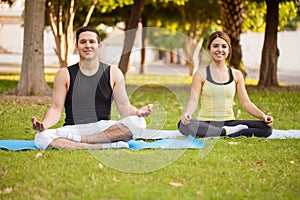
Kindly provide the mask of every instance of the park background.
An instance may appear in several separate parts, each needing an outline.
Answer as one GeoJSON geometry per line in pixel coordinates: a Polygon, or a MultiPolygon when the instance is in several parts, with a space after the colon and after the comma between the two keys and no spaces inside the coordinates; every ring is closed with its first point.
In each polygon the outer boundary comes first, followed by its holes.
{"type": "MultiPolygon", "coordinates": [[[[211,151],[187,149],[180,153],[178,159],[166,164],[160,169],[154,169],[141,173],[129,173],[130,168],[149,163],[163,163],[168,160],[168,155],[176,154],[176,150],[158,150],[152,149],[135,152],[128,150],[89,151],[85,150],[64,151],[54,150],[41,150],[15,151],[0,150],[0,199],[171,199],[300,199],[300,174],[299,139],[230,138],[213,140],[204,140],[208,146],[213,143],[211,151]],[[101,156],[108,155],[112,162],[124,162],[123,167],[129,166],[128,171],[114,168],[103,160],[95,157],[97,153],[101,156]],[[125,156],[121,156],[123,152],[146,157],[144,162],[137,163],[125,156]],[[152,160],[148,155],[155,154],[158,159],[152,160]]],[[[30,116],[41,118],[50,105],[51,100],[49,96],[24,96],[6,95],[17,86],[20,80],[20,68],[26,69],[26,64],[20,62],[21,57],[31,55],[31,62],[36,58],[31,54],[32,49],[28,45],[25,55],[22,49],[23,17],[24,1],[15,1],[16,7],[2,7],[10,12],[17,10],[18,15],[11,16],[1,9],[0,13],[1,25],[0,33],[10,28],[9,37],[1,36],[0,46],[9,43],[14,45],[7,45],[2,49],[0,80],[0,101],[0,139],[17,139],[32,140],[36,132],[31,129],[30,116]],[[6,23],[8,18],[19,23],[6,23]]],[[[243,61],[249,77],[252,67],[256,75],[253,82],[250,78],[246,85],[251,99],[256,105],[274,116],[275,120],[274,128],[284,130],[299,129],[300,107],[300,90],[297,82],[280,82],[280,87],[256,87],[261,59],[262,43],[264,39],[266,6],[264,1],[207,1],[189,0],[204,7],[206,3],[217,3],[207,10],[211,13],[220,11],[221,3],[246,3],[257,6],[250,10],[253,16],[244,18],[244,24],[249,19],[257,18],[251,31],[242,31],[240,40],[242,49],[254,57],[248,60],[243,51],[243,61]],[[253,31],[258,22],[262,22],[259,30],[253,31]],[[247,41],[248,36],[253,39],[247,41]]],[[[139,73],[126,75],[127,90],[134,105],[139,107],[149,103],[154,103],[154,115],[163,129],[176,129],[176,125],[189,95],[190,77],[185,75],[189,73],[187,66],[169,62],[168,60],[157,62],[157,54],[147,59],[154,62],[148,68],[156,66],[156,71],[166,66],[176,74],[148,74],[140,75],[139,73]]],[[[287,13],[279,20],[285,24],[278,33],[278,45],[280,52],[278,63],[278,77],[285,71],[288,75],[285,80],[299,80],[299,57],[295,48],[299,45],[299,1],[283,1],[279,6],[287,13]],[[286,65],[281,63],[291,63],[286,65]]],[[[59,65],[53,53],[53,38],[50,28],[45,28],[45,68],[58,70],[59,65]]],[[[132,11],[132,4],[142,0],[107,1],[77,0],[76,4],[98,2],[103,5],[110,3],[128,3],[125,7],[132,11]]],[[[236,103],[234,111],[238,119],[252,118],[236,103]]],[[[46,71],[41,77],[45,77],[47,83],[51,88],[55,73],[46,71]]],[[[173,24],[168,19],[177,18],[175,10],[169,12],[165,18],[166,24],[173,24]]],[[[40,68],[44,71],[44,66],[34,66],[29,82],[33,80],[40,68]]],[[[132,65],[139,67],[139,57],[133,54],[131,58],[132,65]]],[[[178,3],[182,7],[187,1],[164,1],[164,6],[168,8],[169,3],[178,3]]],[[[111,4],[106,6],[118,10],[112,16],[119,17],[123,13],[111,4]]],[[[71,0],[50,1],[45,2],[55,3],[76,2],[71,0]]],[[[207,30],[222,29],[221,22],[207,30]]],[[[118,44],[114,52],[121,51],[122,46],[118,44]]],[[[157,124],[151,122],[150,127],[157,128],[157,124]]],[[[28,1],[37,5],[40,1],[28,1]]],[[[267,0],[266,2],[276,3],[279,1],[267,0]]],[[[218,18],[213,17],[218,23],[222,19],[218,18]]],[[[56,127],[62,126],[62,119],[56,127]]],[[[195,17],[195,12],[188,13],[195,17]]],[[[113,118],[117,116],[113,111],[113,118]]],[[[153,1],[143,1],[148,3],[153,1]]]]}
{"type": "MultiPolygon", "coordinates": [[[[0,20],[1,24],[0,35],[0,69],[4,70],[20,70],[22,64],[22,60],[24,32],[24,10],[25,2],[22,0],[17,0],[10,6],[2,2],[0,9],[0,20]]],[[[298,55],[298,48],[300,44],[300,33],[298,23],[299,16],[298,12],[299,3],[295,2],[294,6],[287,4],[285,10],[286,16],[280,18],[285,20],[285,24],[278,33],[278,48],[280,52],[280,56],[278,57],[277,72],[280,73],[290,74],[294,80],[298,78],[295,74],[299,74],[300,79],[300,58],[298,55]],[[297,15],[290,14],[297,10],[297,15]],[[295,9],[289,11],[291,8],[295,9]]],[[[257,14],[258,22],[254,21],[250,23],[259,23],[256,27],[253,25],[248,25],[248,30],[243,30],[240,34],[240,43],[242,55],[241,62],[245,70],[251,76],[249,78],[258,77],[261,61],[262,52],[264,40],[264,26],[262,14],[257,14]]],[[[101,60],[115,64],[119,61],[113,58],[117,55],[121,55],[124,44],[125,35],[124,32],[125,26],[124,22],[116,22],[115,26],[102,23],[97,26],[101,31],[105,32],[104,44],[101,53],[101,60]]],[[[57,47],[53,33],[49,25],[46,25],[44,33],[44,61],[45,67],[49,67],[56,71],[60,66],[59,60],[56,51],[57,47]]],[[[147,73],[160,73],[157,64],[161,64],[161,58],[159,58],[159,48],[146,49],[146,53],[145,62],[148,66],[147,73]],[[152,64],[154,71],[150,69],[152,64]]],[[[129,63],[132,67],[130,68],[131,72],[138,72],[140,67],[141,55],[139,52],[132,52],[129,63]]],[[[141,30],[138,30],[134,41],[133,49],[142,49],[141,30]]],[[[178,71],[180,73],[189,73],[186,63],[176,60],[176,55],[173,63],[183,64],[178,71]]],[[[77,63],[78,57],[75,51],[69,55],[69,64],[77,63]]],[[[170,64],[170,52],[167,52],[164,60],[166,64],[170,64]]],[[[179,56],[184,57],[184,51],[178,48],[174,50],[179,56]]],[[[260,11],[262,3],[256,5],[257,12],[260,11]]],[[[247,16],[253,7],[248,5],[247,16]]],[[[142,25],[140,21],[138,28],[141,29],[142,25]]],[[[218,28],[222,28],[215,25],[211,25],[218,28]]],[[[298,81],[292,81],[293,85],[298,81]]],[[[244,22],[249,23],[245,18],[244,22]]],[[[173,51],[173,49],[168,50],[173,51]]]]}

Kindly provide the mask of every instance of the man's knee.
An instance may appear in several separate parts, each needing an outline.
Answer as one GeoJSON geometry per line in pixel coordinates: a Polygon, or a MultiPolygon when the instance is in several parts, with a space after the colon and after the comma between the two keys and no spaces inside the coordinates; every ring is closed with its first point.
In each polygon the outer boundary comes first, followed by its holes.
{"type": "Polygon", "coordinates": [[[57,138],[58,136],[55,135],[56,130],[45,130],[45,131],[37,133],[35,136],[34,142],[37,148],[43,149],[47,149],[47,148],[53,140],[57,138]]]}
{"type": "Polygon", "coordinates": [[[118,122],[120,123],[127,127],[131,132],[131,133],[135,133],[141,131],[141,129],[145,129],[146,127],[146,122],[144,118],[143,117],[133,116],[129,116],[125,118],[124,118],[118,122]]]}

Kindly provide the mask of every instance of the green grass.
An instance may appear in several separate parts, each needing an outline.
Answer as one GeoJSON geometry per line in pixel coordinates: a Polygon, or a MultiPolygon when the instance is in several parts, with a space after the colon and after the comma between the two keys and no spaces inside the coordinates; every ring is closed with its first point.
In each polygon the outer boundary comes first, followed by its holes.
{"type": "MultiPolygon", "coordinates": [[[[0,150],[0,199],[165,199],[298,199],[300,195],[300,153],[300,139],[271,140],[258,138],[237,138],[235,139],[223,139],[205,140],[208,148],[197,150],[144,150],[140,151],[124,150],[113,150],[97,151],[79,150],[69,151],[51,150],[43,151],[39,150],[15,151],[0,150]],[[141,173],[129,173],[131,167],[146,164],[151,167],[153,157],[162,164],[162,168],[153,171],[141,173]],[[129,167],[121,172],[119,168],[114,168],[103,158],[108,154],[110,159],[129,167]],[[139,163],[130,156],[146,157],[139,163]],[[172,155],[179,156],[174,159],[172,155]]],[[[131,102],[138,107],[150,103],[154,103],[154,110],[152,116],[146,119],[150,128],[175,129],[183,108],[188,100],[190,79],[183,77],[157,76],[132,76],[127,77],[127,87],[131,102]]],[[[0,139],[24,139],[33,140],[35,133],[31,128],[30,119],[33,115],[42,118],[44,113],[50,105],[50,98],[32,98],[0,96],[0,139]]],[[[250,86],[248,90],[249,96],[256,105],[264,111],[272,114],[275,120],[274,129],[300,129],[300,89],[290,88],[286,92],[282,89],[269,89],[257,88],[250,86]]],[[[7,75],[0,75],[0,92],[9,91],[17,85],[18,75],[7,75]]],[[[241,111],[239,118],[252,118],[240,106],[236,100],[235,112],[241,111]]],[[[47,80],[52,87],[53,75],[48,75],[47,80]]],[[[118,118],[115,107],[113,111],[113,117],[118,118]]],[[[61,120],[57,127],[61,125],[61,120]]]]}

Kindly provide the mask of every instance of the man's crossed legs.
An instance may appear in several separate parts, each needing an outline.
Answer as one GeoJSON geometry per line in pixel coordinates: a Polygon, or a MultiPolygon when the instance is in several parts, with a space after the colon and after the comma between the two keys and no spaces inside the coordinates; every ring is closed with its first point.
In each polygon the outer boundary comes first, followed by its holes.
{"type": "Polygon", "coordinates": [[[70,126],[66,126],[56,129],[50,129],[36,134],[35,139],[35,143],[38,148],[46,149],[47,147],[62,149],[93,149],[116,148],[128,148],[128,144],[126,142],[130,140],[139,138],[148,139],[177,138],[175,137],[183,135],[178,131],[169,131],[146,129],[146,123],[144,117],[133,116],[129,116],[119,121],[109,120],[104,120],[97,122],[88,124],[74,125],[70,126]]]}

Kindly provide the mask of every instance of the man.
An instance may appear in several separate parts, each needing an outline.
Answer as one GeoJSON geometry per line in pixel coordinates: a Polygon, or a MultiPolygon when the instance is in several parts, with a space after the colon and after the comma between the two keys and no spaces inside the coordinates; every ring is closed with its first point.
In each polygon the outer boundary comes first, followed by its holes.
{"type": "Polygon", "coordinates": [[[101,47],[101,43],[98,31],[91,27],[80,27],[76,33],[76,48],[79,54],[80,60],[77,64],[59,70],[54,80],[51,106],[45,114],[43,121],[39,121],[36,117],[32,118],[33,129],[40,131],[36,134],[35,141],[37,147],[45,149],[51,147],[62,149],[81,149],[118,148],[127,147],[125,142],[131,139],[133,134],[146,126],[143,116],[148,116],[152,110],[152,105],[150,104],[139,109],[130,104],[126,91],[124,78],[122,73],[118,68],[109,66],[103,63],[99,62],[98,51],[101,47]],[[111,105],[113,98],[121,116],[123,119],[119,121],[110,120],[111,105]],[[58,123],[64,108],[66,116],[64,126],[57,129],[47,129],[58,123]]]}

